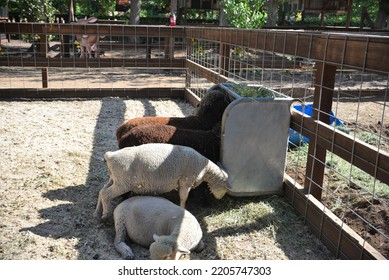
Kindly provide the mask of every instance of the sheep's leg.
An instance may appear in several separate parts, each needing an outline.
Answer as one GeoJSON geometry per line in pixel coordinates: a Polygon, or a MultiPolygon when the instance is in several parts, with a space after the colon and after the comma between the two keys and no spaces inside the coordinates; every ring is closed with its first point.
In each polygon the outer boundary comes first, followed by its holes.
{"type": "Polygon", "coordinates": [[[113,182],[112,181],[112,185],[109,187],[101,189],[99,194],[100,196],[101,201],[103,210],[102,217],[100,217],[104,220],[108,220],[107,219],[112,216],[112,208],[111,203],[112,199],[113,199],[129,191],[128,190],[127,188],[123,188],[113,182]]]}
{"type": "Polygon", "coordinates": [[[183,208],[185,208],[185,204],[187,200],[189,193],[191,189],[191,187],[186,184],[183,184],[179,182],[179,188],[180,206],[183,208]]]}
{"type": "Polygon", "coordinates": [[[125,243],[125,238],[126,240],[127,233],[123,217],[119,217],[119,218],[115,220],[115,225],[116,233],[114,241],[114,245],[117,251],[121,254],[124,259],[132,260],[134,259],[134,255],[130,247],[125,243]]]}
{"type": "MultiPolygon", "coordinates": [[[[103,210],[103,206],[101,196],[100,194],[101,190],[98,195],[98,198],[96,208],[94,214],[93,214],[95,218],[98,222],[101,222],[101,217],[103,210]]],[[[111,177],[108,182],[104,185],[102,189],[106,189],[107,188],[113,184],[113,181],[111,177]]]]}

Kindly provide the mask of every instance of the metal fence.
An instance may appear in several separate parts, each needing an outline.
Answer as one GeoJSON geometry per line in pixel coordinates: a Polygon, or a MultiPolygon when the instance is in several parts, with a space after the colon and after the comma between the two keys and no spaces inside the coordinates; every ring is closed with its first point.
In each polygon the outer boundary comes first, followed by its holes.
{"type": "Polygon", "coordinates": [[[293,106],[288,157],[285,180],[285,193],[295,207],[305,217],[306,221],[327,246],[339,258],[371,258],[389,257],[387,246],[389,234],[387,223],[389,168],[388,91],[389,57],[386,53],[389,37],[375,34],[276,30],[253,30],[188,28],[186,37],[188,49],[187,61],[188,75],[186,89],[201,95],[211,83],[229,82],[259,84],[281,92],[296,99],[297,104],[293,106]],[[363,238],[355,238],[354,230],[363,238]]]}
{"type": "Polygon", "coordinates": [[[314,232],[337,257],[348,259],[372,259],[389,258],[389,230],[388,226],[389,190],[389,117],[388,113],[389,63],[389,34],[337,32],[333,31],[274,30],[246,30],[227,28],[174,27],[103,25],[0,23],[0,33],[13,34],[12,41],[23,42],[27,38],[34,38],[38,43],[28,51],[27,45],[13,46],[3,39],[0,60],[0,96],[4,98],[14,97],[101,96],[108,95],[154,97],[196,96],[200,99],[211,86],[221,82],[252,83],[271,88],[295,99],[291,115],[290,138],[285,174],[284,193],[314,232]],[[97,34],[100,38],[99,57],[78,57],[74,34],[97,34]],[[50,36],[54,43],[46,44],[50,36]],[[21,75],[15,68],[22,69],[21,75]]]}
{"type": "Polygon", "coordinates": [[[47,24],[25,23],[1,23],[0,32],[12,36],[11,40],[2,39],[2,54],[0,58],[0,64],[3,78],[0,85],[1,97],[13,97],[17,96],[30,97],[67,97],[71,96],[78,97],[113,95],[125,96],[129,94],[154,97],[172,94],[182,96],[185,78],[185,62],[184,29],[178,27],[174,29],[168,27],[111,25],[105,24],[47,24]],[[80,51],[81,47],[79,41],[91,34],[99,38],[95,46],[91,45],[95,50],[90,54],[86,53],[82,58],[80,51]],[[145,84],[145,78],[154,78],[145,84]]]}

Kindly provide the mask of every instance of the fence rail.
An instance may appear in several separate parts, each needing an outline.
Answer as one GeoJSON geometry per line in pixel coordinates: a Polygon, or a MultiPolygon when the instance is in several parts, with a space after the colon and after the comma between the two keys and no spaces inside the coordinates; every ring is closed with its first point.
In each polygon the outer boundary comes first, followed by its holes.
{"type": "MultiPolygon", "coordinates": [[[[0,57],[0,67],[65,68],[99,68],[122,67],[152,69],[186,69],[185,89],[161,90],[159,94],[148,94],[148,90],[123,90],[120,96],[133,92],[138,96],[144,94],[149,97],[162,96],[178,96],[196,94],[199,98],[209,86],[221,82],[255,82],[284,91],[290,91],[291,97],[298,89],[303,92],[302,101],[313,100],[313,112],[310,116],[296,110],[292,111],[291,128],[309,138],[308,151],[303,160],[303,180],[299,182],[289,174],[285,176],[285,195],[303,216],[316,234],[338,258],[381,259],[385,257],[347,226],[322,203],[323,195],[335,195],[325,186],[332,184],[327,182],[328,157],[335,155],[348,162],[351,168],[358,168],[370,175],[373,181],[378,180],[388,188],[389,180],[389,137],[383,129],[388,123],[389,36],[385,33],[378,35],[359,33],[289,30],[245,30],[229,28],[173,27],[145,26],[9,23],[1,22],[0,33],[39,35],[42,48],[34,55],[27,57],[21,55],[0,57]],[[58,36],[62,45],[67,43],[62,37],[75,34],[97,34],[101,36],[120,37],[118,50],[143,50],[141,56],[121,54],[117,57],[104,57],[81,59],[77,57],[50,57],[46,47],[48,35],[58,36]],[[378,131],[374,132],[380,142],[376,145],[369,144],[355,136],[341,131],[330,124],[332,112],[343,99],[356,99],[358,111],[365,96],[373,95],[379,113],[378,131]],[[350,86],[346,83],[349,75],[360,75],[357,85],[350,86]],[[145,37],[146,41],[129,43],[123,39],[129,37],[145,37]],[[163,53],[163,57],[151,55],[153,47],[163,53]],[[163,38],[163,42],[153,45],[151,37],[163,38]],[[379,82],[368,82],[367,75],[378,77],[379,82]]],[[[37,89],[41,93],[53,92],[54,97],[80,94],[84,97],[96,91],[96,96],[118,93],[120,89],[71,89],[63,90],[37,89]]],[[[1,88],[0,97],[18,96],[29,92],[28,96],[34,96],[34,89],[13,89],[1,88]]],[[[348,121],[355,131],[366,124],[360,122],[357,115],[356,119],[348,121]]],[[[352,180],[351,171],[349,175],[340,174],[351,185],[352,180]]],[[[378,197],[374,189],[368,200],[378,197]]],[[[107,40],[104,45],[110,50],[110,44],[107,40]]],[[[387,243],[389,237],[381,232],[387,243]]],[[[193,96],[187,99],[196,101],[193,96]]],[[[367,222],[366,227],[374,226],[367,222]]]]}

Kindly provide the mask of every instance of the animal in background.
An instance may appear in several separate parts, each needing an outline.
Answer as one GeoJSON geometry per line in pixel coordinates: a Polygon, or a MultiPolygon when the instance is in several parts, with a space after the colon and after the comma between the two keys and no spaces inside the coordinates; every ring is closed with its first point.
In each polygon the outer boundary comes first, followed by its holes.
{"type": "MultiPolygon", "coordinates": [[[[76,36],[78,43],[79,41],[80,49],[80,58],[85,58],[86,53],[90,59],[94,53],[98,58],[99,54],[99,47],[98,47],[100,36],[96,34],[77,34],[76,36]]],[[[79,24],[89,24],[96,23],[98,19],[95,17],[91,17],[89,18],[81,19],[74,23],[79,24]]]]}

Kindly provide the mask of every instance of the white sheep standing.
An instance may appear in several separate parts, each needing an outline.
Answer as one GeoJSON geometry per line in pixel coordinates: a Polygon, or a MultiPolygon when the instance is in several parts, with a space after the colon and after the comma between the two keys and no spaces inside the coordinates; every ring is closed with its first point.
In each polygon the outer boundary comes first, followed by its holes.
{"type": "Polygon", "coordinates": [[[98,219],[106,219],[112,216],[111,200],[114,198],[131,191],[140,194],[162,194],[173,190],[178,189],[180,200],[180,206],[184,208],[188,196],[191,189],[196,187],[203,182],[207,182],[210,190],[217,199],[221,199],[230,187],[227,174],[217,165],[192,148],[178,145],[158,143],[151,143],[138,146],[129,147],[119,150],[105,153],[104,158],[108,168],[110,176],[108,183],[100,190],[96,209],[93,215],[98,219]]]}
{"type": "Polygon", "coordinates": [[[116,232],[114,244],[117,251],[126,259],[134,259],[134,255],[131,249],[125,242],[127,235],[131,241],[150,249],[150,258],[154,260],[173,259],[178,260],[184,254],[190,254],[191,251],[200,251],[204,248],[204,244],[202,240],[202,230],[196,218],[188,211],[164,198],[159,197],[141,196],[136,196],[128,199],[119,204],[114,211],[115,230],[116,232]]]}

